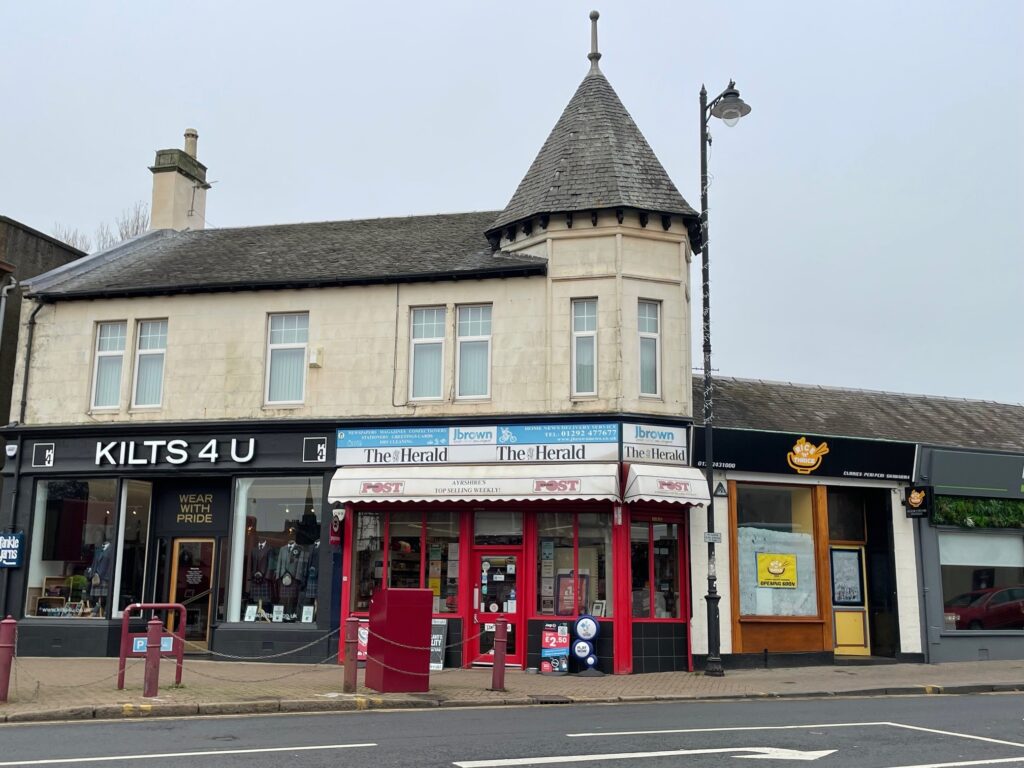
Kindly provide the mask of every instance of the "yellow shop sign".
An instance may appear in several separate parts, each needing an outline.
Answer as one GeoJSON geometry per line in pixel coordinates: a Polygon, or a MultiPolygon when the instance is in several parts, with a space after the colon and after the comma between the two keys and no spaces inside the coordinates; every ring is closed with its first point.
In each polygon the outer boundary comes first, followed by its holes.
{"type": "Polygon", "coordinates": [[[796,589],[797,585],[797,568],[796,564],[797,558],[795,554],[764,553],[757,553],[757,581],[759,587],[796,589]]]}

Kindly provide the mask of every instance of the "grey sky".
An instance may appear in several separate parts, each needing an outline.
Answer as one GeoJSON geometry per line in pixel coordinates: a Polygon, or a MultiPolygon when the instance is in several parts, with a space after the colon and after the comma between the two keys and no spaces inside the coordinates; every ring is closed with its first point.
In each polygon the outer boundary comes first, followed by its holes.
{"type": "MultiPolygon", "coordinates": [[[[0,147],[0,212],[47,232],[58,222],[90,232],[137,200],[149,200],[154,149],[180,145],[185,127],[199,129],[199,156],[217,183],[208,196],[211,227],[503,208],[587,69],[589,9],[598,7],[603,70],[687,200],[698,208],[698,91],[703,80],[714,95],[733,77],[754,112],[734,129],[713,125],[711,208],[714,364],[721,374],[1017,402],[1024,402],[1024,68],[1021,54],[1024,2],[681,2],[542,0],[499,2],[437,0],[429,3],[8,2],[0,6],[0,147]]],[[[694,263],[694,361],[699,366],[699,267],[694,263]]]]}

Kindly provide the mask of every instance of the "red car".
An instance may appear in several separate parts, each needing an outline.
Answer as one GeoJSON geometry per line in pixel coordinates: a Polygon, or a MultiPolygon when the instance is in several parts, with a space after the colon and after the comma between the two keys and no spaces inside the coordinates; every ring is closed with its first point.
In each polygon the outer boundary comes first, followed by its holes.
{"type": "Polygon", "coordinates": [[[998,587],[962,593],[945,604],[945,612],[956,616],[956,629],[1024,629],[1024,585],[1023,586],[998,587]]]}

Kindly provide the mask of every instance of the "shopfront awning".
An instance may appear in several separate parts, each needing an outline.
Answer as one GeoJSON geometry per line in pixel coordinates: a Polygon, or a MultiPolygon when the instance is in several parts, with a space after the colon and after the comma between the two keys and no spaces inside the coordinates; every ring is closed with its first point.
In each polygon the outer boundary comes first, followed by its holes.
{"type": "Polygon", "coordinates": [[[565,500],[592,500],[619,501],[618,464],[578,464],[550,465],[522,464],[518,465],[444,465],[384,467],[341,467],[335,473],[330,484],[329,499],[330,503],[459,500],[478,501],[565,500]]]}
{"type": "Polygon", "coordinates": [[[689,467],[630,464],[623,501],[627,503],[641,501],[657,501],[706,507],[710,500],[707,479],[699,469],[689,467]]]}

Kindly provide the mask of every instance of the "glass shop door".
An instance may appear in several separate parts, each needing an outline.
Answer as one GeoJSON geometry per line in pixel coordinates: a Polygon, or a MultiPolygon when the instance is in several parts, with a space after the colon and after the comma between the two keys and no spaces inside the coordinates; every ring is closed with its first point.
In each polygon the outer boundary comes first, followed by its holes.
{"type": "Polygon", "coordinates": [[[502,614],[508,621],[508,640],[506,654],[506,666],[522,666],[524,651],[521,633],[521,600],[517,588],[521,556],[519,552],[489,552],[483,553],[477,552],[474,558],[477,569],[474,590],[473,635],[479,635],[472,643],[473,663],[482,665],[493,664],[493,651],[496,626],[495,619],[502,614]]]}
{"type": "MultiPolygon", "coordinates": [[[[187,642],[185,652],[196,651],[197,647],[208,648],[211,611],[215,540],[211,538],[198,539],[182,538],[173,540],[171,558],[171,579],[168,602],[183,604],[186,610],[186,623],[183,634],[187,642]]],[[[181,629],[176,627],[177,614],[171,611],[168,618],[168,630],[181,634],[181,629]]]]}

